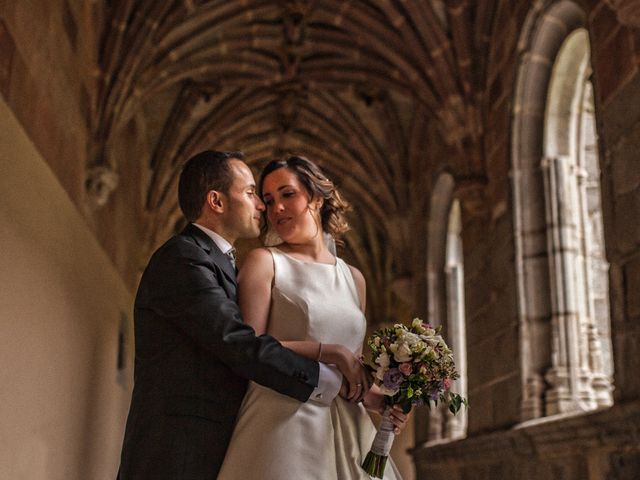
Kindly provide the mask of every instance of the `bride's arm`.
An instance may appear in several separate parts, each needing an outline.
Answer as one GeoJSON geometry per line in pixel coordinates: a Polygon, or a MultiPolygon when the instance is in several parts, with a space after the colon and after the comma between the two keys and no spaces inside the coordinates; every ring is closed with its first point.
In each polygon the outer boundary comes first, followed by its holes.
{"type": "Polygon", "coordinates": [[[249,252],[238,274],[238,302],[244,322],[252,326],[258,336],[266,333],[268,325],[268,318],[271,301],[271,287],[274,276],[273,260],[269,251],[263,248],[259,248],[249,252]]]}
{"type": "MultiPolygon", "coordinates": [[[[254,328],[256,335],[262,335],[266,333],[268,326],[269,312],[271,304],[271,289],[274,277],[274,268],[271,253],[263,247],[252,251],[248,254],[238,275],[238,302],[245,322],[254,328]]],[[[357,392],[350,392],[349,399],[359,399],[370,386],[370,377],[360,364],[359,357],[342,345],[336,344],[323,344],[313,341],[281,341],[282,345],[307,358],[327,364],[333,364],[337,366],[350,385],[364,384],[365,389],[356,397],[357,392]]]]}
{"type": "MultiPolygon", "coordinates": [[[[375,412],[382,415],[386,407],[384,396],[377,385],[373,384],[371,388],[365,395],[363,400],[363,404],[367,410],[375,412]]],[[[366,303],[366,282],[361,272],[353,266],[349,265],[354,281],[358,295],[362,312],[365,313],[366,303]]],[[[391,409],[390,418],[395,427],[394,430],[395,434],[399,434],[405,427],[408,421],[408,414],[404,414],[399,406],[396,405],[391,409]]]]}

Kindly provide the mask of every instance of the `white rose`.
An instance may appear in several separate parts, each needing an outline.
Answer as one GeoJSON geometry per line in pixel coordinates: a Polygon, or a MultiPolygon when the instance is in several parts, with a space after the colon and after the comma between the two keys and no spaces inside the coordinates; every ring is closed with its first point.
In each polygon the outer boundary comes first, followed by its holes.
{"type": "Polygon", "coordinates": [[[420,341],[411,346],[411,349],[413,352],[420,353],[426,348],[426,344],[424,342],[420,341]]]}
{"type": "Polygon", "coordinates": [[[392,396],[396,395],[398,393],[399,389],[399,388],[394,389],[390,389],[385,386],[383,385],[385,384],[380,384],[379,387],[380,391],[383,395],[392,396]]]}
{"type": "Polygon", "coordinates": [[[400,363],[403,362],[407,362],[411,360],[412,356],[412,351],[410,347],[407,343],[395,343],[390,345],[390,348],[394,355],[395,360],[400,363]]]}
{"type": "Polygon", "coordinates": [[[412,328],[419,333],[424,333],[425,329],[425,327],[423,327],[423,323],[421,319],[419,318],[414,318],[412,322],[412,328]]]}
{"type": "Polygon", "coordinates": [[[399,338],[401,341],[406,343],[410,346],[412,346],[421,341],[421,339],[419,335],[409,332],[403,332],[403,333],[399,338]]]}
{"type": "Polygon", "coordinates": [[[382,367],[385,368],[389,367],[390,363],[390,360],[389,355],[385,352],[383,352],[376,358],[375,363],[376,363],[382,367]]]}

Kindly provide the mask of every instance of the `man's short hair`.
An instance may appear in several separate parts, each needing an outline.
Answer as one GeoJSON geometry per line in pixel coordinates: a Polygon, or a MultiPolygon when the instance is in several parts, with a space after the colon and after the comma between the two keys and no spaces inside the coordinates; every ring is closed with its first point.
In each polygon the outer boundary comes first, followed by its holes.
{"type": "Polygon", "coordinates": [[[233,181],[233,175],[229,160],[234,159],[244,160],[244,153],[237,151],[213,151],[207,150],[194,155],[184,164],[180,176],[178,188],[178,195],[179,205],[184,215],[189,222],[193,222],[199,218],[208,192],[212,190],[227,194],[233,181]]]}

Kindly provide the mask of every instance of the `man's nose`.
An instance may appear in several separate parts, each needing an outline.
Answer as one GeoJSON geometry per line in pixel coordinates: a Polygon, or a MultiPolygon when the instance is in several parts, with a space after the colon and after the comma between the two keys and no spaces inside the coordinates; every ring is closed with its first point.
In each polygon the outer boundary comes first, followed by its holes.
{"type": "Polygon", "coordinates": [[[256,197],[256,209],[260,211],[264,211],[266,207],[265,206],[264,202],[257,196],[256,197]]]}

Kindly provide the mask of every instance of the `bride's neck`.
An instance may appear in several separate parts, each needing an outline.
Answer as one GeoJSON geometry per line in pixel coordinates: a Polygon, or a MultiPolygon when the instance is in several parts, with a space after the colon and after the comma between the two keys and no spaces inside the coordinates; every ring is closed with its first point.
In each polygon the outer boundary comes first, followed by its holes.
{"type": "Polygon", "coordinates": [[[320,261],[329,257],[334,257],[329,251],[321,235],[306,242],[300,243],[292,243],[286,242],[282,244],[288,253],[296,253],[315,261],[320,261]]]}

